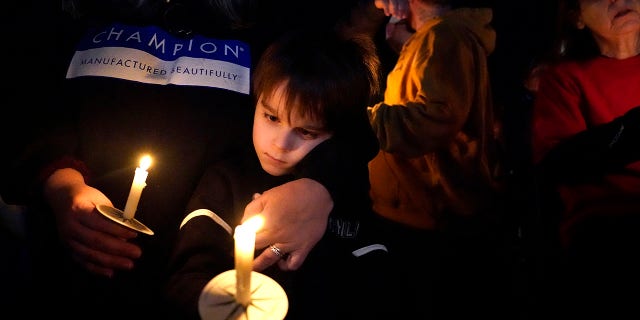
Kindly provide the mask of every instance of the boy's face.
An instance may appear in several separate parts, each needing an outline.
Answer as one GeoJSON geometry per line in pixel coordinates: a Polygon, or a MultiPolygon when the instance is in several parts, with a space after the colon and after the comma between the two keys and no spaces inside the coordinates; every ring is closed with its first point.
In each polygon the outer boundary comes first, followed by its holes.
{"type": "Polygon", "coordinates": [[[253,134],[253,144],[262,167],[270,175],[279,176],[291,173],[296,165],[316,146],[331,137],[330,133],[325,130],[321,122],[307,117],[303,117],[294,111],[290,117],[283,113],[284,108],[282,96],[285,84],[281,84],[271,96],[259,95],[254,115],[253,134]]]}

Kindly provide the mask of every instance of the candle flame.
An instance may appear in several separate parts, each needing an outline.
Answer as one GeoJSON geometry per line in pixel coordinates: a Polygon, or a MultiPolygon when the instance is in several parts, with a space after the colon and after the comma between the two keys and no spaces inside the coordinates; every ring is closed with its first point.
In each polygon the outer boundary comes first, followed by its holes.
{"type": "Polygon", "coordinates": [[[152,160],[150,156],[148,155],[146,155],[142,157],[140,161],[140,168],[144,170],[147,170],[150,166],[152,162],[152,160]]]}
{"type": "Polygon", "coordinates": [[[264,222],[264,217],[261,215],[255,215],[244,222],[242,225],[245,226],[254,232],[256,232],[263,226],[264,222]]]}

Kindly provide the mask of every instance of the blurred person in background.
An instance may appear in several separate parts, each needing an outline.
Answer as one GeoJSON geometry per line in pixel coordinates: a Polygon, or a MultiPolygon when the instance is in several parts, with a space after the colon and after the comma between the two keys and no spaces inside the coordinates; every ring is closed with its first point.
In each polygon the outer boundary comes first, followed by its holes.
{"type": "MultiPolygon", "coordinates": [[[[408,13],[394,15],[403,22],[388,27],[388,40],[399,54],[395,67],[388,75],[383,100],[369,108],[370,123],[380,143],[380,152],[369,164],[373,209],[384,223],[391,260],[397,263],[398,269],[392,269],[396,286],[389,291],[409,293],[396,296],[394,303],[405,306],[398,310],[399,317],[441,319],[486,316],[494,318],[509,317],[513,315],[504,303],[509,295],[506,285],[508,271],[504,269],[500,223],[503,214],[499,140],[487,59],[495,47],[496,33],[492,26],[492,10],[488,8],[459,7],[457,1],[407,0],[408,13]]],[[[375,5],[394,17],[390,1],[379,0],[375,5]]]]}
{"type": "Polygon", "coordinates": [[[556,301],[548,309],[561,310],[571,317],[598,316],[624,318],[638,316],[637,302],[640,297],[636,292],[640,281],[638,258],[634,256],[640,243],[640,156],[640,16],[640,0],[564,0],[559,2],[557,55],[541,75],[532,118],[532,143],[533,161],[536,166],[542,203],[541,214],[546,215],[559,250],[559,273],[553,275],[551,287],[540,295],[555,294],[556,301]]]}

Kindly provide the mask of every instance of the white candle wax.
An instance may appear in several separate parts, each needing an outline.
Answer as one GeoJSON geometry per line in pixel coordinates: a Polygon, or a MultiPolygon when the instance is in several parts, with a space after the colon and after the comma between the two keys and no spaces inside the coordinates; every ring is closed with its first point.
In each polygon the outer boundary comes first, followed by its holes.
{"type": "Polygon", "coordinates": [[[255,232],[246,226],[240,225],[235,228],[234,236],[235,242],[235,259],[236,281],[236,301],[243,306],[247,306],[251,299],[251,289],[250,291],[252,266],[254,256],[255,244],[255,232]]]}
{"type": "Polygon", "coordinates": [[[256,232],[262,225],[264,219],[260,216],[255,216],[236,227],[234,232],[235,248],[235,260],[236,282],[236,301],[243,306],[248,306],[251,300],[251,279],[252,267],[254,256],[256,232]]]}
{"type": "Polygon", "coordinates": [[[151,163],[151,158],[148,156],[143,156],[140,162],[140,167],[136,168],[134,177],[126,204],[124,210],[123,218],[126,220],[134,219],[133,218],[137,209],[138,204],[143,189],[146,185],[146,179],[148,175],[147,169],[148,169],[151,163]]]}

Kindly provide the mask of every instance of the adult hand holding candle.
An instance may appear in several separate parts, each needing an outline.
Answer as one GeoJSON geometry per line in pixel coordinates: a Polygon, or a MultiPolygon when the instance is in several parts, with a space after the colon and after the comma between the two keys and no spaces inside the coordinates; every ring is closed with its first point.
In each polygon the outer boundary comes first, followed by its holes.
{"type": "Polygon", "coordinates": [[[262,216],[256,215],[235,228],[234,234],[235,246],[235,260],[236,282],[236,301],[245,307],[248,306],[251,300],[251,277],[255,246],[255,238],[257,230],[262,226],[264,221],[262,216]]]}
{"type": "Polygon", "coordinates": [[[133,219],[135,213],[137,209],[138,203],[143,189],[146,185],[146,179],[148,175],[147,169],[151,166],[151,157],[148,155],[146,155],[141,158],[140,163],[140,167],[136,168],[135,173],[134,179],[132,183],[130,191],[124,210],[123,219],[128,220],[133,219]]]}

